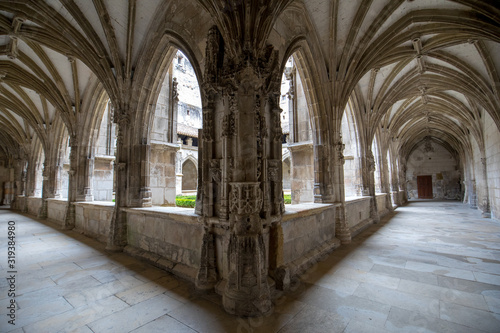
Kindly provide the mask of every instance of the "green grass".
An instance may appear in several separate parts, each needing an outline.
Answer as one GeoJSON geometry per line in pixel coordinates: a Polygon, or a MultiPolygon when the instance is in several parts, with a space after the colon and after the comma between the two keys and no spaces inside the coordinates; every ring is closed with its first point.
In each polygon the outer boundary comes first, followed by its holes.
{"type": "MultiPolygon", "coordinates": [[[[177,207],[181,207],[194,208],[196,201],[196,195],[179,195],[175,197],[175,204],[177,207]]],[[[292,196],[289,194],[285,194],[284,197],[285,201],[285,205],[288,205],[292,203],[292,196]]]]}
{"type": "MultiPolygon", "coordinates": [[[[188,196],[176,196],[176,206],[180,207],[193,208],[195,207],[196,195],[190,195],[188,196]]],[[[287,204],[291,204],[291,195],[284,195],[284,203],[287,204]]]]}
{"type": "Polygon", "coordinates": [[[180,207],[193,208],[195,207],[196,195],[191,195],[189,196],[176,196],[176,206],[180,207]]]}
{"type": "Polygon", "coordinates": [[[291,204],[291,195],[289,194],[285,194],[284,197],[284,204],[291,204]]]}

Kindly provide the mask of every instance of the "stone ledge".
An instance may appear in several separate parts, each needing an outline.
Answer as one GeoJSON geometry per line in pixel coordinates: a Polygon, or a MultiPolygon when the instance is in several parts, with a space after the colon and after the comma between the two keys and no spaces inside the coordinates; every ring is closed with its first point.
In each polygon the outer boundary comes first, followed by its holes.
{"type": "Polygon", "coordinates": [[[345,197],[345,203],[346,205],[350,203],[354,203],[356,202],[363,201],[371,199],[371,196],[361,196],[357,197],[345,197]]]}
{"type": "Polygon", "coordinates": [[[301,203],[303,204],[285,205],[285,212],[282,218],[283,222],[297,218],[309,216],[318,214],[327,209],[334,207],[339,207],[342,203],[301,203]]]}
{"type": "Polygon", "coordinates": [[[104,201],[78,201],[73,203],[76,206],[97,206],[112,207],[116,206],[114,202],[104,201]]]}
{"type": "Polygon", "coordinates": [[[157,207],[129,208],[123,208],[123,212],[124,211],[131,214],[136,214],[145,215],[153,217],[168,217],[175,221],[188,223],[191,224],[200,224],[199,219],[202,217],[196,214],[195,214],[193,208],[169,207],[157,207]]]}

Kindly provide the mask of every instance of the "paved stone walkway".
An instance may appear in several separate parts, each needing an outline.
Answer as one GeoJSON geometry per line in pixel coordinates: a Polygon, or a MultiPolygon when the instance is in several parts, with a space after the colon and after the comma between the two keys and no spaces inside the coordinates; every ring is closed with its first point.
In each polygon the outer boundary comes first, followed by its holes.
{"type": "Polygon", "coordinates": [[[0,208],[0,267],[2,271],[0,282],[0,332],[135,332],[287,332],[500,332],[500,222],[481,218],[479,212],[457,202],[412,201],[361,234],[350,245],[341,247],[302,276],[302,282],[294,284],[293,290],[278,299],[273,313],[267,317],[246,319],[229,316],[221,308],[218,296],[196,293],[190,284],[179,280],[167,273],[121,253],[107,253],[100,244],[74,232],[59,231],[50,224],[0,208]],[[16,298],[17,304],[15,326],[8,324],[9,285],[7,281],[7,224],[9,220],[15,221],[16,235],[16,298]]]}

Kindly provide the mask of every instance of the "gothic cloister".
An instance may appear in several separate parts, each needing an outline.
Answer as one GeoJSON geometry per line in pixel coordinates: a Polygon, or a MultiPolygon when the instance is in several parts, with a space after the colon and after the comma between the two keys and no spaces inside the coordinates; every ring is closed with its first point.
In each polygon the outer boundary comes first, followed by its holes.
{"type": "MultiPolygon", "coordinates": [[[[271,0],[267,1],[163,0],[0,0],[0,201],[11,210],[0,213],[0,224],[7,226],[8,219],[19,219],[18,227],[41,228],[71,244],[74,239],[88,243],[106,258],[137,266],[164,280],[166,290],[170,280],[182,285],[199,302],[213,302],[217,315],[229,318],[262,318],[281,311],[316,319],[313,309],[287,309],[311,298],[324,299],[314,288],[336,290],[328,272],[344,256],[369,256],[358,264],[371,266],[344,268],[343,290],[316,307],[339,314],[344,292],[382,305],[372,328],[365,318],[348,315],[342,320],[331,319],[331,331],[396,331],[404,316],[422,315],[428,325],[412,320],[407,331],[420,327],[432,331],[493,331],[499,317],[500,255],[498,245],[500,210],[500,5],[490,0],[271,0]],[[481,301],[470,295],[438,300],[438,309],[382,301],[396,288],[401,298],[418,291],[419,285],[435,278],[436,286],[473,294],[481,288],[481,301]],[[175,198],[181,194],[196,194],[196,208],[175,207],[175,198]],[[477,269],[435,259],[441,254],[463,256],[452,260],[477,262],[477,269]],[[454,216],[437,213],[436,207],[462,213],[456,217],[457,234],[452,233],[454,216]],[[478,282],[478,290],[449,286],[451,276],[455,286],[470,285],[461,280],[478,282]],[[315,286],[307,293],[297,297],[298,282],[315,286]],[[395,244],[384,246],[380,235],[396,237],[395,244]],[[367,281],[355,275],[365,268],[371,272],[367,281]],[[369,258],[371,246],[382,252],[369,258]],[[410,229],[423,233],[412,239],[410,229]],[[285,204],[284,194],[291,196],[291,204],[285,204]],[[362,251],[348,252],[361,243],[362,251]],[[401,246],[405,239],[416,247],[401,246]]],[[[58,284],[59,275],[82,258],[58,264],[58,273],[45,270],[42,282],[58,284]]],[[[83,321],[79,331],[105,332],[109,326],[83,321]]],[[[45,263],[36,259],[25,270],[30,277],[45,263]]],[[[35,255],[29,244],[39,242],[35,239],[21,244],[19,250],[35,255]]],[[[117,291],[110,294],[131,306],[144,300],[120,298],[117,291]]],[[[293,326],[282,325],[268,330],[293,332],[293,326]]],[[[78,308],[64,293],[59,295],[68,301],[68,312],[78,308]]],[[[25,322],[24,330],[35,330],[37,320],[25,322]]],[[[175,319],[194,331],[204,331],[181,320],[175,319]]],[[[306,332],[304,321],[294,329],[306,332]]],[[[120,277],[109,272],[109,283],[120,277]]],[[[431,296],[433,288],[419,286],[431,296]]]]}

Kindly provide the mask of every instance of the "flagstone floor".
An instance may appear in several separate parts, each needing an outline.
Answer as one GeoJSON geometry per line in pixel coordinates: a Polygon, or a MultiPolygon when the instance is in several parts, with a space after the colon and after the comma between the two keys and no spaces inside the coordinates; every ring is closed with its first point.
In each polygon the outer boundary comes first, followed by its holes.
{"type": "Polygon", "coordinates": [[[306,272],[291,290],[277,299],[274,310],[269,316],[258,318],[239,318],[224,313],[218,296],[196,292],[191,285],[161,270],[121,253],[107,253],[101,244],[75,232],[57,230],[50,223],[0,208],[0,267],[2,274],[0,281],[0,332],[120,332],[148,333],[155,332],[343,332],[500,332],[500,221],[481,218],[480,212],[454,201],[411,201],[408,205],[401,207],[356,237],[350,245],[343,246],[306,272]],[[16,297],[15,326],[9,324],[9,269],[7,261],[8,221],[15,221],[16,237],[15,289],[16,297]]]}

